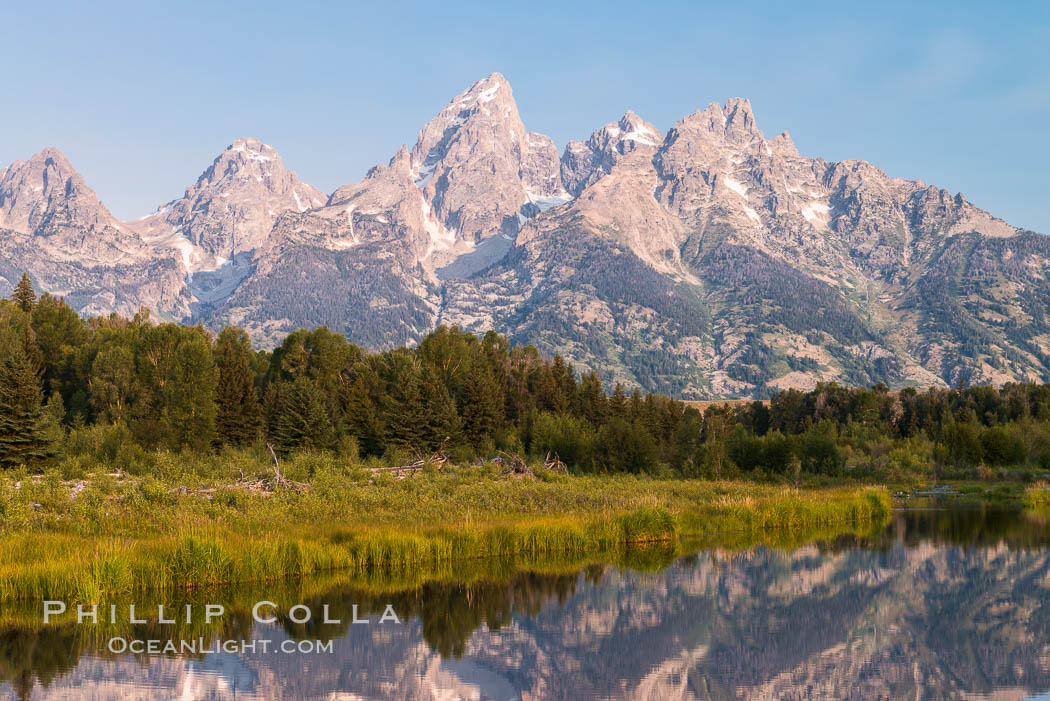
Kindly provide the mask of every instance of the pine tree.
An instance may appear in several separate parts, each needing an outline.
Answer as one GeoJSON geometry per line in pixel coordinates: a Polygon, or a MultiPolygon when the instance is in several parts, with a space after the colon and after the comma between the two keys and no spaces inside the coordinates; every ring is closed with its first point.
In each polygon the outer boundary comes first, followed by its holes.
{"type": "Polygon", "coordinates": [[[468,442],[475,446],[479,446],[490,437],[499,424],[503,400],[491,372],[486,365],[477,362],[466,379],[461,410],[463,433],[468,442]]]}
{"type": "Polygon", "coordinates": [[[628,402],[623,385],[618,382],[615,386],[614,391],[608,401],[611,416],[617,418],[626,418],[628,414],[628,402]]]}
{"type": "Polygon", "coordinates": [[[457,413],[455,404],[446,388],[431,365],[423,365],[420,379],[420,394],[424,410],[424,424],[417,444],[426,450],[433,450],[440,446],[446,438],[452,438],[454,443],[460,442],[460,419],[457,413]]]}
{"type": "Polygon", "coordinates": [[[23,273],[22,278],[15,288],[11,298],[24,313],[31,313],[36,303],[36,295],[31,282],[26,273],[23,273]]]}
{"type": "Polygon", "coordinates": [[[6,349],[7,354],[0,363],[0,467],[13,467],[45,459],[52,454],[51,445],[43,429],[42,414],[42,390],[39,376],[31,360],[20,343],[10,343],[6,349]]]}
{"type": "Polygon", "coordinates": [[[261,408],[250,358],[251,346],[249,338],[243,330],[228,326],[218,336],[215,351],[218,379],[216,389],[216,401],[217,411],[216,422],[217,438],[222,443],[236,445],[248,445],[258,437],[261,426],[261,408]]]}
{"type": "Polygon", "coordinates": [[[323,449],[333,447],[334,435],[329,414],[325,405],[323,393],[307,378],[299,377],[287,389],[287,395],[283,398],[275,423],[274,442],[286,451],[294,448],[323,449]]]}
{"type": "Polygon", "coordinates": [[[65,429],[63,424],[66,416],[66,410],[60,393],[56,391],[51,393],[43,408],[38,426],[40,434],[47,444],[49,455],[61,457],[59,453],[65,437],[65,429]]]}
{"type": "Polygon", "coordinates": [[[601,381],[597,374],[592,370],[581,378],[580,388],[582,412],[584,417],[594,426],[600,426],[606,419],[610,406],[605,394],[601,381]]]}
{"type": "Polygon", "coordinates": [[[388,441],[395,446],[421,448],[421,436],[425,429],[428,408],[424,402],[420,366],[408,352],[399,350],[384,355],[378,368],[385,390],[382,394],[382,414],[388,441]]]}
{"type": "Polygon", "coordinates": [[[343,412],[345,431],[358,441],[359,448],[365,455],[381,455],[385,449],[383,426],[376,406],[362,377],[358,377],[343,389],[343,412]]]}

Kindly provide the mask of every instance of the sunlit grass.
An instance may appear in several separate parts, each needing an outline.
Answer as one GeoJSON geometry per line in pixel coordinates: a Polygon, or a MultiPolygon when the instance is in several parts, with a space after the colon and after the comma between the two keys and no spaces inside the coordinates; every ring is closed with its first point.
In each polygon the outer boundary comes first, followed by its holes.
{"type": "Polygon", "coordinates": [[[1042,510],[1050,510],[1050,487],[1044,483],[1037,483],[1026,488],[1023,497],[1024,508],[1042,510]]]}
{"type": "Polygon", "coordinates": [[[241,454],[231,459],[161,454],[152,458],[151,476],[102,477],[50,474],[38,480],[17,474],[0,479],[0,601],[49,598],[95,603],[142,590],[187,590],[249,582],[261,582],[333,572],[397,580],[423,570],[438,571],[459,560],[516,557],[537,559],[618,551],[628,544],[655,543],[675,544],[680,538],[703,535],[797,531],[839,523],[883,520],[890,511],[889,493],[878,487],[803,490],[745,483],[654,479],[629,476],[575,476],[544,474],[537,480],[509,479],[494,465],[428,471],[400,481],[327,456],[301,456],[287,462],[286,477],[310,484],[308,492],[281,490],[269,496],[226,486],[236,481],[229,464],[264,473],[266,463],[241,454]],[[179,493],[177,487],[217,489],[211,497],[179,493]],[[73,497],[70,483],[82,479],[87,485],[73,497]]]}

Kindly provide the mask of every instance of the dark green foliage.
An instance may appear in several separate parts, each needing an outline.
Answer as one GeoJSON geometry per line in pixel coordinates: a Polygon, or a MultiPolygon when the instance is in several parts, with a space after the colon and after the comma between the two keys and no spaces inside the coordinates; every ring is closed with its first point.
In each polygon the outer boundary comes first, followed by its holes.
{"type": "Polygon", "coordinates": [[[873,339],[870,332],[834,288],[756,250],[737,245],[724,245],[704,259],[702,273],[706,282],[724,289],[740,289],[740,294],[732,300],[739,305],[766,305],[770,308],[761,317],[782,324],[788,329],[801,333],[811,333],[817,330],[826,331],[840,341],[857,343],[873,339]]]}
{"type": "Polygon", "coordinates": [[[68,397],[76,392],[75,377],[76,349],[84,344],[88,337],[88,332],[75,310],[65,303],[64,299],[44,293],[32,310],[32,325],[45,369],[44,382],[45,389],[62,392],[68,397]]]}
{"type": "MultiPolygon", "coordinates": [[[[552,356],[570,347],[576,359],[586,358],[591,367],[621,369],[630,380],[650,391],[679,394],[690,387],[703,384],[704,379],[693,361],[668,347],[684,338],[704,335],[710,330],[710,313],[694,285],[678,284],[655,270],[628,250],[603,237],[576,231],[558,231],[540,244],[548,249],[534,254],[557,261],[573,272],[567,279],[560,276],[544,276],[527,300],[503,325],[518,330],[510,340],[517,345],[533,345],[544,354],[552,356]],[[624,324],[611,328],[582,319],[564,307],[564,290],[571,290],[577,295],[598,300],[618,319],[632,317],[641,309],[652,310],[651,318],[657,320],[651,327],[639,330],[624,324]]],[[[522,259],[528,253],[522,248],[513,250],[499,265],[500,270],[516,275],[529,266],[522,259]]]]}
{"type": "Polygon", "coordinates": [[[335,437],[331,421],[325,406],[324,396],[315,383],[302,376],[280,387],[276,420],[274,424],[274,442],[285,451],[293,448],[326,449],[333,447],[335,437]]]}
{"type": "Polygon", "coordinates": [[[374,401],[364,378],[360,374],[345,385],[341,394],[342,404],[344,408],[343,421],[343,428],[346,434],[356,439],[361,455],[381,455],[384,451],[384,430],[379,409],[374,401]]]}
{"type": "MultiPolygon", "coordinates": [[[[1033,472],[1050,466],[1050,386],[1029,384],[890,392],[884,383],[862,388],[820,383],[814,390],[774,392],[771,400],[708,405],[702,413],[685,403],[617,383],[590,371],[581,377],[560,354],[546,359],[535,346],[512,346],[508,339],[492,332],[481,338],[453,327],[440,327],[413,347],[370,354],[325,327],[293,332],[271,353],[253,350],[244,330],[227,327],[214,341],[204,329],[152,323],[145,310],[130,320],[114,316],[83,321],[61,300],[45,294],[26,311],[16,303],[0,301],[1,402],[0,459],[7,465],[43,460],[68,427],[102,423],[124,451],[153,448],[207,450],[266,439],[282,449],[334,450],[345,456],[424,455],[443,446],[459,460],[492,457],[500,451],[515,451],[539,460],[557,456],[575,471],[650,473],[726,478],[741,474],[798,484],[801,474],[854,478],[992,474],[987,466],[1033,472]]],[[[793,296],[825,299],[826,290],[789,282],[784,288],[767,285],[748,303],[787,304],[793,296]]],[[[761,380],[766,349],[757,330],[749,347],[726,372],[761,380]]],[[[814,314],[830,326],[853,323],[833,306],[818,312],[799,304],[781,323],[804,326],[814,314]]],[[[628,264],[601,248],[581,252],[595,265],[622,272],[628,264]]],[[[632,293],[619,282],[609,282],[605,292],[614,298],[632,293]]],[[[651,307],[659,302],[647,290],[637,290],[651,307]]],[[[688,334],[707,329],[700,314],[688,334]]],[[[868,377],[871,369],[858,365],[857,373],[868,377]]],[[[858,326],[855,341],[868,338],[858,326]]]]}
{"type": "Polygon", "coordinates": [[[23,273],[22,277],[13,292],[11,298],[22,312],[27,313],[31,313],[36,303],[36,295],[31,282],[27,274],[23,273]]]}
{"type": "Polygon", "coordinates": [[[242,307],[250,310],[244,321],[260,326],[277,319],[290,318],[325,326],[372,350],[415,342],[431,324],[431,311],[407,282],[410,278],[379,244],[365,244],[350,250],[336,251],[309,246],[294,246],[283,252],[274,268],[265,274],[252,276],[219,308],[203,315],[203,321],[221,324],[232,308],[242,307]],[[383,304],[372,304],[372,300],[382,300],[383,304]]]}
{"type": "Polygon", "coordinates": [[[619,472],[640,473],[649,471],[656,465],[657,451],[655,442],[651,434],[637,422],[630,422],[624,419],[613,418],[599,432],[593,462],[595,472],[619,472]]]}
{"type": "Polygon", "coordinates": [[[592,424],[585,420],[562,414],[544,412],[537,416],[532,426],[530,446],[531,451],[536,457],[545,459],[548,455],[559,458],[569,466],[582,469],[588,469],[591,463],[591,458],[596,439],[596,434],[592,424]]]}
{"type": "Polygon", "coordinates": [[[217,373],[210,341],[203,329],[182,327],[172,324],[144,327],[141,332],[136,363],[141,384],[148,399],[148,408],[134,417],[133,429],[141,442],[175,448],[184,446],[202,450],[210,446],[215,436],[215,396],[217,373]]]}
{"type": "Polygon", "coordinates": [[[1028,456],[1024,441],[1020,435],[1004,426],[992,426],[981,433],[981,444],[985,461],[992,465],[1001,466],[1024,464],[1028,456]]]}
{"type": "Polygon", "coordinates": [[[5,302],[0,309],[0,467],[11,467],[46,460],[52,453],[52,437],[48,435],[42,410],[43,397],[39,373],[39,356],[26,313],[19,307],[13,307],[5,302]]]}
{"type": "Polygon", "coordinates": [[[841,462],[839,451],[834,438],[826,428],[812,430],[803,435],[799,451],[802,469],[813,474],[822,474],[833,475],[839,473],[841,462]]]}
{"type": "Polygon", "coordinates": [[[234,445],[246,445],[258,438],[262,426],[261,407],[251,362],[253,354],[249,338],[243,330],[228,327],[219,334],[216,342],[215,355],[218,374],[216,389],[216,431],[219,442],[234,445]]]}
{"type": "Polygon", "coordinates": [[[103,345],[97,352],[90,367],[90,378],[89,383],[91,403],[99,420],[108,423],[119,423],[131,418],[133,410],[145,406],[145,389],[140,382],[137,372],[134,347],[116,342],[103,345]]]}

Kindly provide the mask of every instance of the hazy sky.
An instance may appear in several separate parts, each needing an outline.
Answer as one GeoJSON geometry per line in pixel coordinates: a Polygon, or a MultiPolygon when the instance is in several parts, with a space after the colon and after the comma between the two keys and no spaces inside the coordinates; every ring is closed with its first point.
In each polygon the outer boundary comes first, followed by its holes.
{"type": "Polygon", "coordinates": [[[8,3],[0,20],[0,57],[4,68],[0,91],[0,165],[26,158],[49,144],[61,148],[118,217],[135,218],[180,195],[223,148],[239,136],[255,136],[277,148],[288,168],[327,192],[360,178],[369,166],[386,161],[453,97],[475,80],[496,70],[508,77],[527,128],[551,135],[560,149],[632,109],[665,130],[686,113],[733,96],[750,97],[759,126],[769,137],[787,129],[804,155],[867,159],[892,174],[963,192],[971,201],[1016,225],[1050,232],[1050,2],[788,3],[612,2],[310,3],[306,2],[110,3],[8,3]]]}

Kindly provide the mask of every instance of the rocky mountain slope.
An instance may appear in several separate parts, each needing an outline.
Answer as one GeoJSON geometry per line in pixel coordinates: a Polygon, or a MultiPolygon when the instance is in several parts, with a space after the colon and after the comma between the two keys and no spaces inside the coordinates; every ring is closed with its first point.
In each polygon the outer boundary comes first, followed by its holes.
{"type": "Polygon", "coordinates": [[[179,199],[171,201],[152,214],[127,225],[157,249],[171,248],[178,253],[191,292],[198,303],[208,303],[225,299],[250,272],[253,253],[267,242],[276,218],[287,211],[301,212],[323,205],[328,197],[317,189],[300,181],[294,172],[286,172],[282,162],[274,148],[255,139],[236,139],[179,199]]]}
{"type": "Polygon", "coordinates": [[[733,99],[682,118],[666,134],[631,111],[565,148],[560,159],[550,138],[526,130],[506,79],[493,73],[456,97],[387,163],[327,197],[285,170],[274,149],[253,139],[236,140],[180,198],[137,222],[116,222],[60,154],[52,148],[0,172],[0,275],[10,282],[27,269],[43,289],[64,293],[78,307],[96,314],[148,306],[167,318],[244,326],[260,344],[272,345],[297,327],[325,324],[372,349],[414,342],[439,323],[454,323],[478,332],[494,329],[600,372],[606,379],[685,397],[763,396],[780,387],[809,387],[821,380],[902,386],[1050,379],[1050,284],[1050,238],[1019,230],[940,188],[892,177],[865,161],[830,162],[800,155],[788,134],[765,138],[747,100],[733,99]]]}
{"type": "Polygon", "coordinates": [[[38,288],[62,295],[82,313],[105,315],[114,311],[131,316],[143,304],[170,318],[184,318],[189,312],[189,296],[186,292],[182,273],[174,259],[160,256],[126,225],[116,220],[58,149],[46,148],[26,161],[18,161],[0,171],[0,277],[8,288],[16,283],[24,272],[29,272],[38,288]]]}

